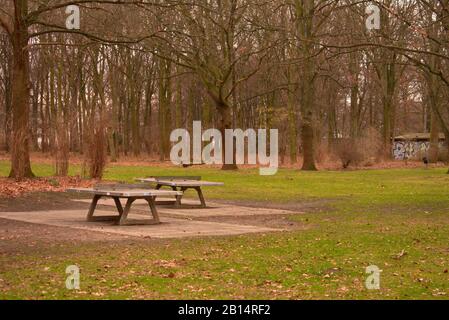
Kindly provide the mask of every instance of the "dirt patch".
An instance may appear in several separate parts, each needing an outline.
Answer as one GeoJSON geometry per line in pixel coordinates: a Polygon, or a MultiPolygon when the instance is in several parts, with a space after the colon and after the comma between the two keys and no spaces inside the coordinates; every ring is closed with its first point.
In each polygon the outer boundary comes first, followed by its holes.
{"type": "Polygon", "coordinates": [[[197,217],[194,219],[198,221],[219,222],[243,225],[247,225],[264,227],[277,228],[285,230],[296,230],[305,229],[304,225],[297,221],[291,220],[288,216],[284,215],[254,215],[252,216],[222,216],[208,217],[200,218],[202,217],[197,217]]]}
{"type": "Polygon", "coordinates": [[[40,224],[28,223],[19,221],[0,218],[0,255],[9,254],[16,254],[30,252],[36,252],[36,250],[47,250],[61,246],[77,244],[85,242],[106,242],[130,239],[136,239],[133,237],[128,237],[115,234],[107,234],[69,228],[51,226],[40,224]]]}
{"type": "Polygon", "coordinates": [[[74,197],[79,198],[81,196],[63,192],[31,192],[33,193],[28,193],[19,197],[0,197],[0,212],[17,212],[34,211],[51,210],[74,209],[80,209],[87,208],[86,204],[76,202],[70,200],[74,197]]]}
{"type": "Polygon", "coordinates": [[[225,204],[229,204],[242,206],[254,208],[268,208],[273,209],[288,210],[294,212],[300,213],[307,212],[309,213],[314,212],[319,212],[323,211],[330,210],[331,204],[337,200],[328,199],[310,200],[294,202],[278,203],[274,203],[262,201],[236,200],[225,200],[213,199],[213,202],[225,204]]]}

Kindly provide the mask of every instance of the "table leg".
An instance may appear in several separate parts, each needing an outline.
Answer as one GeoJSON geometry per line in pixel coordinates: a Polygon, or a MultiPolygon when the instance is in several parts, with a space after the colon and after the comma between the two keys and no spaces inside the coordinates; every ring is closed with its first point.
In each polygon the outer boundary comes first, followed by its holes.
{"type": "Polygon", "coordinates": [[[121,214],[119,215],[123,214],[123,208],[121,203],[120,198],[116,197],[113,197],[115,204],[119,214],[121,214]]]}
{"type": "MultiPolygon", "coordinates": [[[[102,215],[98,216],[94,216],[94,213],[99,199],[103,197],[104,196],[99,195],[95,195],[90,206],[90,208],[88,212],[87,219],[88,222],[98,222],[115,221],[120,218],[120,214],[119,216],[113,215],[108,215],[106,216],[102,215]]],[[[119,209],[121,206],[120,202],[119,202],[120,207],[119,207],[116,201],[116,205],[119,212],[121,214],[119,209]]],[[[123,208],[122,211],[123,213],[123,208]]]]}
{"type": "Polygon", "coordinates": [[[98,202],[101,197],[100,195],[94,195],[94,196],[91,203],[87,216],[87,221],[94,221],[93,216],[98,202]]]}
{"type": "Polygon", "coordinates": [[[123,225],[126,224],[127,217],[130,211],[131,207],[133,203],[136,199],[134,198],[128,198],[127,202],[125,206],[125,207],[120,215],[118,222],[119,225],[123,225]]]}
{"type": "Polygon", "coordinates": [[[156,197],[149,197],[144,199],[148,202],[153,218],[153,222],[156,224],[159,224],[160,222],[160,220],[158,212],[156,207],[155,202],[156,197]]]}
{"type": "MultiPolygon", "coordinates": [[[[179,195],[176,195],[175,198],[175,203],[174,207],[176,208],[180,208],[181,207],[181,203],[183,195],[183,194],[179,195]]],[[[184,192],[186,188],[182,187],[181,187],[180,191],[183,193],[184,192]]],[[[177,191],[178,191],[175,186],[175,188],[172,190],[177,191]]]]}
{"type": "Polygon", "coordinates": [[[201,187],[195,187],[194,189],[197,191],[201,205],[202,208],[206,208],[206,203],[202,192],[201,187]]]}
{"type": "Polygon", "coordinates": [[[154,218],[150,220],[146,219],[127,219],[128,214],[131,208],[132,203],[136,200],[136,198],[132,198],[128,199],[122,214],[119,221],[118,222],[119,225],[151,225],[160,224],[160,220],[159,217],[158,212],[155,205],[155,198],[157,197],[152,196],[154,197],[144,197],[144,198],[148,203],[153,217],[154,218]]]}

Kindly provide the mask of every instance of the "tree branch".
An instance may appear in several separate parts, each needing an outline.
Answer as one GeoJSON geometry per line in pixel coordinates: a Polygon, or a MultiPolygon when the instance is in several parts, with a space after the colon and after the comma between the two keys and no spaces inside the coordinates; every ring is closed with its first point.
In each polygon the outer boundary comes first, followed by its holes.
{"type": "Polygon", "coordinates": [[[161,3],[151,2],[147,0],[72,0],[74,1],[69,1],[51,6],[42,7],[36,10],[29,13],[27,17],[28,23],[32,23],[40,14],[67,7],[67,6],[72,5],[98,4],[128,5],[143,6],[149,5],[161,7],[165,7],[169,8],[177,4],[165,4],[165,5],[161,3]]]}

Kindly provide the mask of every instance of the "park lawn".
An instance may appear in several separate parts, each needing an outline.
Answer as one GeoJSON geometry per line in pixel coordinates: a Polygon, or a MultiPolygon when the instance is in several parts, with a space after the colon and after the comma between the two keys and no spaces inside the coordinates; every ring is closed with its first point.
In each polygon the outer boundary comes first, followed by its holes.
{"type": "MultiPolygon", "coordinates": [[[[36,298],[43,299],[66,298],[139,298],[162,299],[192,298],[301,299],[323,298],[328,299],[449,299],[449,177],[444,169],[408,169],[305,172],[283,169],[273,177],[261,177],[256,169],[228,172],[212,169],[190,168],[186,169],[127,166],[110,166],[104,177],[109,180],[131,181],[136,177],[150,175],[201,175],[205,180],[225,181],[226,187],[206,189],[207,198],[283,204],[314,200],[324,200],[322,210],[290,216],[305,227],[295,231],[225,237],[196,238],[177,240],[152,240],[144,241],[66,244],[14,255],[1,254],[0,298],[36,298]],[[76,263],[81,269],[81,291],[65,290],[65,266],[76,263]],[[365,285],[365,267],[376,264],[381,270],[381,290],[366,290],[365,285]]],[[[34,165],[33,169],[37,175],[50,175],[53,169],[48,165],[34,165]]],[[[8,164],[0,161],[0,177],[8,173],[8,164]]],[[[80,168],[71,166],[71,173],[75,175],[80,168]]]]}

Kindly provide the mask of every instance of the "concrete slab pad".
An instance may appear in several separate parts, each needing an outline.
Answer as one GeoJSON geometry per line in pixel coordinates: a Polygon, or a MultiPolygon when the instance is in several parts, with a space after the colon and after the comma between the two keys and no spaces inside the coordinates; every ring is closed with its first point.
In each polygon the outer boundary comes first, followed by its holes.
{"type": "MultiPolygon", "coordinates": [[[[102,198],[98,201],[98,205],[104,205],[116,207],[113,199],[111,198],[102,198]]],[[[199,200],[195,199],[190,199],[184,198],[186,199],[182,199],[182,203],[188,205],[197,205],[199,204],[199,200]]],[[[143,206],[148,207],[148,203],[143,199],[138,199],[133,203],[133,207],[139,205],[143,206]]],[[[174,197],[171,198],[159,197],[158,196],[157,201],[175,201],[174,197]]],[[[76,199],[71,201],[80,202],[91,204],[91,199],[76,199]]],[[[218,204],[210,202],[207,202],[208,207],[213,207],[218,206],[218,204]]],[[[220,207],[221,206],[227,206],[229,205],[225,205],[219,204],[220,207]]],[[[124,202],[122,199],[122,203],[124,206],[124,202]]]]}
{"type": "MultiPolygon", "coordinates": [[[[56,210],[52,211],[16,212],[0,212],[0,218],[15,220],[31,223],[41,224],[79,229],[130,236],[150,238],[177,238],[201,236],[215,236],[236,235],[250,233],[272,232],[283,230],[263,227],[214,222],[196,221],[164,217],[161,219],[163,224],[157,225],[135,226],[118,226],[114,225],[110,222],[88,222],[85,220],[86,214],[86,210],[56,210]]],[[[110,215],[112,212],[97,210],[95,215],[110,215]]],[[[129,218],[133,219],[133,214],[130,214],[129,218]]],[[[142,220],[142,214],[137,217],[142,220]]]]}
{"type": "MultiPolygon", "coordinates": [[[[171,206],[158,206],[158,210],[161,215],[165,214],[176,215],[184,217],[203,217],[226,216],[242,216],[265,215],[290,215],[296,213],[291,211],[278,209],[266,208],[260,208],[240,206],[209,202],[207,208],[199,208],[195,207],[189,208],[175,208],[171,206]]],[[[133,208],[143,210],[143,209],[147,210],[148,204],[143,200],[136,200],[133,205],[133,208]]],[[[100,199],[97,204],[115,207],[114,199],[100,199]]],[[[197,201],[190,199],[183,199],[183,204],[190,205],[198,204],[197,201]]],[[[90,204],[91,200],[88,199],[73,200],[90,204]]],[[[160,199],[159,200],[169,200],[171,199],[160,199]]]]}

